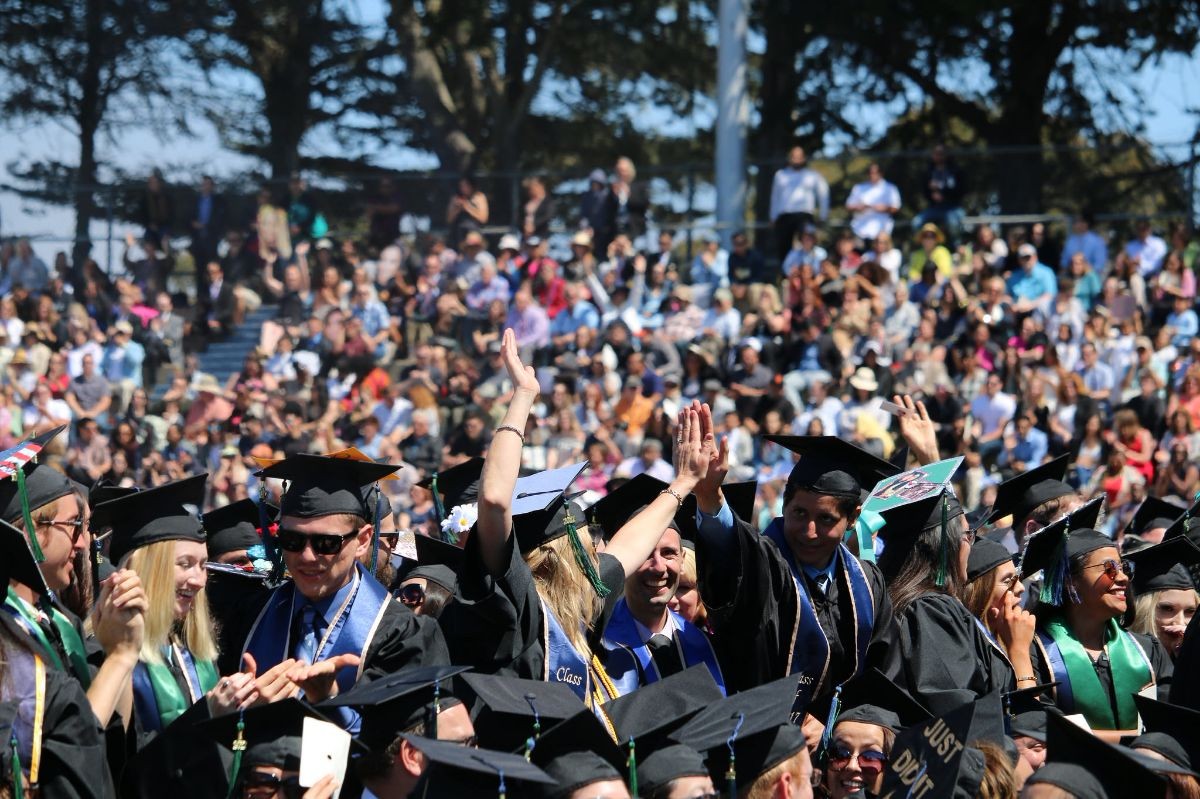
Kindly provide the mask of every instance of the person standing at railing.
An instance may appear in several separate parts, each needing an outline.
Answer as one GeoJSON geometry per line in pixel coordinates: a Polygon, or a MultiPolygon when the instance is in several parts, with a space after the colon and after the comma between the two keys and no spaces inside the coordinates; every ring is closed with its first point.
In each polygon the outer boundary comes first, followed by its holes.
{"type": "Polygon", "coordinates": [[[829,186],[824,177],[817,171],[807,166],[806,152],[803,147],[795,146],[789,152],[786,166],[775,173],[773,180],[769,214],[773,227],[777,259],[782,263],[792,246],[796,234],[812,226],[818,218],[823,222],[827,221],[829,213],[829,186]]]}

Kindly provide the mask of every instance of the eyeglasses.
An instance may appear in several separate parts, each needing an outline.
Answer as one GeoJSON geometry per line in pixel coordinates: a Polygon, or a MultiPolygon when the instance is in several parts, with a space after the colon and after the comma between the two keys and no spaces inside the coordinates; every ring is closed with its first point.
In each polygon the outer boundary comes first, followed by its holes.
{"type": "Polygon", "coordinates": [[[426,598],[425,592],[423,588],[416,584],[411,584],[402,587],[398,593],[398,597],[402,604],[411,607],[419,606],[423,604],[426,598]]]}
{"type": "Polygon", "coordinates": [[[394,532],[382,533],[378,536],[381,542],[386,542],[388,545],[393,547],[398,541],[400,534],[398,530],[394,532]]]}
{"type": "Polygon", "coordinates": [[[258,772],[249,774],[244,785],[243,796],[255,799],[269,799],[281,792],[286,799],[300,799],[302,794],[298,776],[284,778],[271,774],[258,772]]]}
{"type": "Polygon", "coordinates": [[[829,756],[829,764],[831,769],[835,771],[842,771],[849,767],[851,761],[857,758],[859,769],[865,774],[874,776],[879,774],[884,770],[889,758],[885,753],[877,750],[867,750],[855,753],[848,748],[840,745],[835,745],[829,756]]]}
{"type": "Polygon", "coordinates": [[[1106,559],[1100,563],[1085,567],[1083,569],[1102,568],[1106,577],[1115,581],[1119,572],[1123,572],[1127,577],[1131,578],[1134,576],[1135,566],[1133,562],[1128,560],[1106,559]]]}
{"type": "Polygon", "coordinates": [[[280,548],[287,552],[296,553],[303,552],[306,546],[311,546],[314,555],[334,555],[341,551],[347,541],[357,536],[358,532],[352,532],[345,534],[306,534],[286,529],[279,529],[276,536],[276,540],[280,548]]]}
{"type": "Polygon", "coordinates": [[[77,542],[83,532],[84,524],[82,517],[71,520],[43,520],[38,522],[40,525],[52,527],[61,527],[67,530],[68,534],[73,542],[77,542]]]}
{"type": "Polygon", "coordinates": [[[999,580],[999,581],[1004,587],[1006,592],[1011,592],[1020,581],[1020,577],[1019,573],[1015,572],[999,580]]]}
{"type": "Polygon", "coordinates": [[[468,748],[478,748],[478,740],[476,734],[458,739],[439,739],[442,743],[446,743],[458,745],[468,748]]]}

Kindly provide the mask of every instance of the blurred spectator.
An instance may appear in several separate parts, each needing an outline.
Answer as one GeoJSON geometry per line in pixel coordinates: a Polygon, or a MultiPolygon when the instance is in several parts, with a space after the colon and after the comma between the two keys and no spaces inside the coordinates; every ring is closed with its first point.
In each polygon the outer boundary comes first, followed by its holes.
{"type": "Polygon", "coordinates": [[[636,170],[632,161],[627,157],[619,157],[615,163],[613,177],[611,182],[607,213],[610,220],[609,227],[616,234],[624,234],[632,241],[636,242],[645,234],[650,203],[649,187],[645,182],[636,180],[636,170]]]}
{"type": "Polygon", "coordinates": [[[311,191],[305,178],[298,174],[292,174],[288,182],[288,193],[286,214],[289,234],[293,244],[310,238],[324,235],[324,231],[316,229],[317,215],[315,194],[311,191]]]}
{"type": "Polygon", "coordinates": [[[191,254],[199,263],[205,263],[217,256],[217,246],[225,234],[226,224],[225,200],[216,193],[215,182],[211,176],[205,174],[201,180],[191,220],[191,254]]]}
{"type": "Polygon", "coordinates": [[[962,203],[966,188],[964,178],[960,169],[947,154],[945,146],[939,143],[931,151],[931,158],[922,183],[922,191],[927,204],[925,209],[913,219],[914,226],[920,228],[927,224],[933,224],[946,231],[952,241],[956,241],[961,230],[963,215],[962,203]]]}
{"type": "Polygon", "coordinates": [[[954,266],[951,254],[945,246],[945,237],[936,224],[926,223],[920,227],[917,236],[920,248],[914,251],[909,264],[909,280],[919,280],[927,264],[933,264],[936,268],[939,279],[948,279],[954,276],[954,266]]]}
{"type": "Polygon", "coordinates": [[[31,292],[37,293],[45,290],[50,280],[50,274],[46,265],[34,252],[28,238],[22,238],[17,241],[14,256],[8,261],[3,288],[5,293],[10,292],[15,286],[21,286],[31,292]]]}
{"type": "Polygon", "coordinates": [[[1092,229],[1094,225],[1094,213],[1084,210],[1076,214],[1072,221],[1071,233],[1065,243],[1060,258],[1060,267],[1066,268],[1077,255],[1082,256],[1087,263],[1097,268],[1105,268],[1108,259],[1106,243],[1102,237],[1092,229]]]}
{"type": "Polygon", "coordinates": [[[112,405],[112,388],[108,380],[97,370],[95,357],[89,353],[82,356],[82,373],[71,380],[64,397],[70,412],[77,418],[101,419],[106,415],[112,405]]]}
{"type": "MultiPolygon", "coordinates": [[[[374,191],[370,193],[367,203],[368,243],[370,247],[381,251],[393,244],[400,234],[400,224],[403,207],[400,193],[391,177],[382,176],[375,185],[374,191]]],[[[388,279],[380,278],[378,282],[385,285],[388,279]]]]}
{"type": "Polygon", "coordinates": [[[548,237],[550,233],[550,224],[556,216],[556,205],[549,195],[544,179],[539,176],[532,176],[523,180],[522,185],[526,198],[522,208],[521,235],[526,236],[548,237]]]}
{"type": "Polygon", "coordinates": [[[589,186],[580,199],[580,223],[583,228],[590,231],[597,251],[604,254],[615,232],[608,214],[609,195],[607,174],[601,169],[595,169],[590,174],[588,180],[589,186]]]}
{"type": "Polygon", "coordinates": [[[640,445],[637,456],[625,459],[614,469],[614,474],[618,476],[635,477],[644,473],[668,483],[675,478],[675,469],[662,458],[663,452],[662,442],[654,438],[648,438],[640,445]]]}
{"type": "Polygon", "coordinates": [[[970,405],[970,410],[975,426],[973,434],[978,451],[985,461],[996,458],[1004,448],[1004,433],[1016,410],[1015,398],[1001,390],[1003,381],[1000,375],[994,372],[988,375],[984,393],[974,397],[970,405]]]}
{"type": "Polygon", "coordinates": [[[1127,243],[1117,258],[1117,265],[1127,264],[1145,279],[1157,273],[1167,253],[1167,246],[1164,240],[1153,234],[1150,221],[1144,219],[1137,222],[1135,228],[1135,237],[1127,243]]]}
{"type": "Polygon", "coordinates": [[[808,167],[805,149],[796,145],[789,151],[785,167],[777,171],[773,178],[769,212],[778,260],[783,263],[793,245],[797,233],[814,226],[818,218],[823,224],[829,217],[829,186],[824,177],[813,169],[808,167]]]}
{"type": "Polygon", "coordinates": [[[1014,309],[1019,314],[1046,307],[1057,293],[1057,280],[1053,270],[1038,260],[1038,253],[1033,245],[1026,243],[1018,248],[1019,269],[1014,270],[1007,283],[1008,294],[1015,300],[1014,309]]]}
{"type": "Polygon", "coordinates": [[[489,221],[489,206],[487,196],[481,191],[473,177],[464,175],[457,182],[454,194],[448,203],[445,220],[450,230],[449,241],[454,246],[459,246],[469,231],[479,231],[489,221]]]}
{"type": "Polygon", "coordinates": [[[141,198],[140,209],[140,220],[144,228],[144,238],[153,245],[157,247],[165,243],[166,239],[170,236],[174,213],[173,205],[160,170],[154,169],[148,178],[141,198]]]}
{"type": "Polygon", "coordinates": [[[878,163],[871,163],[868,168],[868,180],[854,186],[845,204],[847,209],[853,213],[851,227],[855,235],[865,242],[870,242],[882,232],[893,233],[894,217],[901,205],[899,190],[891,183],[884,179],[882,169],[878,163]]]}
{"type": "Polygon", "coordinates": [[[773,282],[766,272],[765,260],[759,251],[751,247],[747,234],[743,231],[736,231],[731,238],[732,248],[728,256],[728,273],[731,282],[744,285],[762,283],[773,282]]]}

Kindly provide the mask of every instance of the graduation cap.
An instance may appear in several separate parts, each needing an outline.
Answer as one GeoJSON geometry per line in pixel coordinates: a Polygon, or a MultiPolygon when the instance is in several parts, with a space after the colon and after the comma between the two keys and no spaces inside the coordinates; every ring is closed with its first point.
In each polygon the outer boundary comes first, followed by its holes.
{"type": "Polygon", "coordinates": [[[7,586],[10,581],[16,581],[32,589],[36,595],[45,596],[49,591],[25,534],[15,526],[0,520],[0,585],[7,586]]]}
{"type": "Polygon", "coordinates": [[[1044,571],[1044,577],[1039,602],[1056,606],[1062,604],[1062,593],[1070,568],[1070,560],[1101,548],[1117,546],[1110,538],[1089,526],[1095,523],[1103,497],[1099,497],[1072,513],[1059,519],[1029,537],[1020,560],[1021,578],[1026,579],[1039,571],[1044,571]]]}
{"type": "Polygon", "coordinates": [[[1200,501],[1197,501],[1180,515],[1178,515],[1164,533],[1163,540],[1168,540],[1173,538],[1187,535],[1194,525],[1193,521],[1197,515],[1200,515],[1200,501]]]}
{"type": "Polygon", "coordinates": [[[896,732],[929,719],[933,714],[908,693],[876,668],[870,668],[842,685],[839,701],[841,706],[834,725],[843,721],[852,721],[884,727],[896,732]]]}
{"type": "Polygon", "coordinates": [[[424,737],[437,738],[436,720],[445,696],[451,696],[447,690],[448,682],[455,676],[469,670],[468,666],[430,666],[404,669],[368,682],[360,682],[348,691],[319,704],[318,709],[345,707],[356,707],[362,719],[358,740],[375,753],[383,753],[400,734],[412,731],[418,724],[424,724],[424,737]]]}
{"type": "Polygon", "coordinates": [[[804,436],[768,435],[763,438],[801,455],[799,462],[793,468],[786,483],[789,490],[801,489],[816,493],[858,499],[864,489],[868,491],[880,480],[899,473],[901,469],[842,439],[832,436],[804,436]]]}
{"type": "Polygon", "coordinates": [[[520,552],[524,555],[563,536],[568,537],[577,564],[584,573],[599,597],[607,596],[611,589],[603,583],[581,540],[577,527],[583,520],[584,514],[573,507],[571,501],[574,497],[564,493],[588,464],[584,461],[573,465],[534,474],[517,480],[511,506],[514,530],[520,552]]]}
{"type": "Polygon", "coordinates": [[[474,720],[476,731],[481,744],[500,751],[532,750],[543,732],[555,724],[573,716],[585,705],[567,684],[495,675],[468,673],[460,677],[476,695],[478,712],[474,720]]]}
{"type": "Polygon", "coordinates": [[[133,486],[119,486],[113,484],[105,478],[100,478],[87,492],[88,506],[93,509],[102,504],[138,492],[140,488],[133,486]]]}
{"type": "Polygon", "coordinates": [[[1025,520],[1040,505],[1054,499],[1074,494],[1076,490],[1064,482],[1069,460],[1069,453],[1014,476],[998,485],[995,502],[989,520],[993,522],[1008,515],[1013,517],[1014,527],[1025,520]]]}
{"type": "MultiPolygon", "coordinates": [[[[210,559],[215,559],[224,554],[241,550],[247,550],[263,542],[260,530],[261,517],[259,506],[251,499],[244,499],[203,514],[203,524],[207,538],[208,555],[210,559]]],[[[279,511],[278,507],[268,504],[266,510],[267,519],[273,519],[279,511]]]]}
{"type": "Polygon", "coordinates": [[[452,594],[457,587],[458,575],[464,559],[464,552],[462,548],[425,535],[418,534],[413,537],[417,556],[416,561],[407,562],[402,568],[399,575],[400,581],[419,576],[444,588],[452,594]]]}
{"type": "Polygon", "coordinates": [[[1188,537],[1176,537],[1159,544],[1128,553],[1125,557],[1136,565],[1132,580],[1135,593],[1143,595],[1156,591],[1173,589],[1194,590],[1196,586],[1188,568],[1200,563],[1200,549],[1188,537]]]}
{"type": "Polygon", "coordinates": [[[504,797],[507,793],[516,796],[532,795],[532,788],[555,785],[555,781],[540,768],[520,756],[492,750],[469,748],[454,743],[408,735],[404,738],[427,757],[429,764],[422,778],[411,795],[421,797],[455,797],[459,799],[475,799],[479,797],[504,797]]]}
{"type": "Polygon", "coordinates": [[[880,569],[888,579],[894,578],[899,572],[918,538],[926,531],[941,528],[939,562],[937,566],[935,580],[939,587],[945,585],[960,535],[957,531],[955,520],[964,515],[963,508],[951,490],[946,486],[940,491],[917,500],[882,510],[880,514],[885,522],[878,534],[885,542],[885,549],[879,560],[880,569]]]}
{"type": "MultiPolygon", "coordinates": [[[[613,780],[625,780],[626,770],[634,764],[616,744],[602,723],[590,709],[584,708],[571,717],[554,726],[540,737],[530,755],[530,761],[541,768],[555,781],[556,785],[543,790],[542,795],[548,799],[564,799],[577,790],[597,782],[613,780]]],[[[636,791],[637,779],[633,778],[631,788],[636,791]]]]}
{"type": "Polygon", "coordinates": [[[1148,496],[1142,503],[1124,530],[1126,535],[1141,535],[1145,532],[1155,529],[1165,529],[1182,516],[1186,509],[1178,505],[1156,497],[1148,496]]]}
{"type": "Polygon", "coordinates": [[[32,512],[61,498],[75,493],[75,484],[62,473],[46,465],[39,464],[33,460],[49,442],[64,430],[66,426],[61,426],[0,453],[0,520],[23,523],[36,561],[40,563],[44,557],[34,531],[32,512]]]}
{"type": "Polygon", "coordinates": [[[616,730],[618,741],[623,744],[634,738],[639,752],[649,752],[673,742],[668,740],[671,735],[701,711],[725,698],[706,665],[698,664],[642,687],[628,694],[616,698],[603,705],[606,714],[616,730]]]}
{"type": "MultiPolygon", "coordinates": [[[[648,505],[668,487],[667,483],[646,473],[642,473],[633,477],[625,483],[596,502],[587,511],[587,519],[601,528],[605,541],[610,540],[631,518],[648,505]]],[[[682,534],[677,517],[669,526],[674,527],[682,534]]],[[[676,516],[683,515],[685,509],[681,507],[676,516]]],[[[696,527],[693,518],[692,528],[696,527]]]]}
{"type": "Polygon", "coordinates": [[[1005,546],[986,538],[978,538],[972,545],[968,556],[967,575],[968,582],[972,582],[1006,562],[1011,562],[1014,558],[1005,546]]]}
{"type": "Polygon", "coordinates": [[[753,523],[753,515],[755,501],[757,496],[758,484],[756,480],[722,484],[721,488],[727,504],[735,515],[748,523],[753,523]]]}
{"type": "Polygon", "coordinates": [[[475,457],[442,471],[434,471],[416,485],[428,489],[433,494],[439,522],[443,519],[448,511],[456,506],[477,501],[479,484],[484,462],[483,458],[475,457]]]}
{"type": "Polygon", "coordinates": [[[691,747],[683,744],[672,744],[658,749],[641,758],[637,768],[638,787],[644,796],[654,796],[674,780],[690,777],[704,777],[709,775],[704,756],[691,747]]]}
{"type": "Polygon", "coordinates": [[[1146,767],[1126,750],[1108,743],[1070,721],[1056,709],[1047,709],[1047,764],[1028,779],[1026,784],[1045,784],[1058,786],[1079,799],[1101,799],[1136,796],[1140,799],[1163,799],[1166,794],[1166,780],[1146,767]]]}
{"type": "Polygon", "coordinates": [[[896,736],[882,783],[881,796],[974,796],[979,784],[974,770],[982,764],[977,752],[973,755],[968,755],[972,721],[976,712],[976,703],[972,701],[917,726],[909,727],[896,736]],[[967,773],[959,775],[965,769],[967,773]]]}
{"type": "Polygon", "coordinates": [[[1172,761],[1187,768],[1200,767],[1200,711],[1191,708],[1160,701],[1136,694],[1134,700],[1146,733],[1156,737],[1147,742],[1146,748],[1154,749],[1172,761]]]}
{"type": "Polygon", "coordinates": [[[363,487],[384,479],[398,470],[399,466],[383,464],[344,457],[323,456],[301,453],[285,459],[263,469],[256,474],[260,478],[272,478],[289,481],[280,503],[280,515],[306,519],[339,514],[347,514],[372,519],[376,512],[364,502],[363,487]]]}
{"type": "Polygon", "coordinates": [[[708,752],[709,771],[715,782],[723,774],[727,784],[740,791],[770,769],[787,760],[806,747],[804,735],[790,720],[797,692],[798,675],[789,676],[727,697],[710,705],[675,732],[672,737],[700,752],[708,752]]]}
{"type": "Polygon", "coordinates": [[[205,537],[197,509],[203,504],[207,474],[201,474],[131,494],[96,506],[98,513],[106,514],[113,531],[110,538],[109,557],[117,565],[131,551],[160,541],[183,540],[204,543],[205,537]]]}
{"type": "Polygon", "coordinates": [[[1040,700],[1046,692],[1057,686],[1058,681],[1004,693],[1003,698],[1009,735],[1029,737],[1044,743],[1046,739],[1046,717],[1045,710],[1048,704],[1040,700]]]}

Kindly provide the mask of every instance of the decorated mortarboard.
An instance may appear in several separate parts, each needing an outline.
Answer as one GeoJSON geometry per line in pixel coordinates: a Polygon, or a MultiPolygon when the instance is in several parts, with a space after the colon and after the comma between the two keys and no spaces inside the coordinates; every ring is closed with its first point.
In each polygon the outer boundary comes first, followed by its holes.
{"type": "Polygon", "coordinates": [[[968,556],[967,573],[967,582],[972,582],[1006,562],[1012,562],[1013,558],[1012,554],[1001,544],[986,538],[978,538],[972,545],[968,556]]]}
{"type": "MultiPolygon", "coordinates": [[[[910,796],[943,797],[974,796],[976,792],[963,793],[960,778],[960,771],[973,772],[981,759],[968,754],[972,721],[976,712],[976,703],[972,701],[961,705],[945,714],[904,730],[896,737],[883,778],[881,796],[910,796]]],[[[966,774],[966,782],[972,782],[975,774],[966,774]]],[[[974,788],[978,789],[978,780],[974,779],[974,788]]]]}
{"type": "Polygon", "coordinates": [[[1186,508],[1171,502],[1152,496],[1148,496],[1143,501],[1126,527],[1124,531],[1126,535],[1140,535],[1154,529],[1165,529],[1169,527],[1184,514],[1186,508]]]}
{"type": "Polygon", "coordinates": [[[1055,709],[1048,709],[1047,714],[1047,764],[1028,780],[1026,784],[1050,784],[1063,789],[1078,799],[1105,799],[1136,796],[1140,799],[1163,799],[1166,794],[1166,780],[1146,767],[1127,750],[1103,741],[1088,730],[1082,729],[1055,709]]]}
{"type": "Polygon", "coordinates": [[[387,478],[401,467],[355,459],[349,456],[324,456],[301,453],[272,464],[256,474],[261,478],[273,478],[286,481],[287,485],[280,502],[280,516],[305,519],[341,514],[353,515],[369,519],[375,517],[375,509],[367,506],[364,500],[363,487],[387,478]]]}
{"type": "Polygon", "coordinates": [[[417,485],[430,490],[433,495],[438,523],[442,521],[452,509],[458,506],[478,502],[478,489],[484,462],[484,458],[474,457],[464,462],[440,471],[435,470],[427,477],[418,482],[417,485]]]}
{"type": "Polygon", "coordinates": [[[1175,537],[1162,543],[1135,551],[1126,555],[1127,559],[1135,564],[1133,587],[1136,594],[1143,595],[1156,591],[1176,589],[1195,590],[1195,583],[1188,568],[1200,564],[1200,549],[1188,537],[1175,537]]]}
{"type": "MultiPolygon", "coordinates": [[[[920,465],[908,471],[885,478],[872,487],[852,528],[847,530],[847,538],[853,533],[857,535],[859,556],[872,561],[874,548],[870,538],[871,533],[877,533],[892,552],[884,561],[899,565],[915,540],[926,530],[941,525],[947,529],[947,538],[943,541],[944,549],[949,547],[948,539],[951,521],[962,515],[963,510],[949,487],[949,483],[964,458],[960,456],[925,465],[920,465]]],[[[944,566],[939,571],[939,585],[944,584],[944,566]]],[[[948,556],[943,552],[943,561],[948,556]]]]}
{"type": "Polygon", "coordinates": [[[863,490],[868,490],[881,480],[899,472],[897,467],[857,446],[834,436],[805,436],[769,435],[764,439],[801,455],[788,477],[787,486],[789,490],[802,489],[815,493],[859,499],[863,490]]]}
{"type": "Polygon", "coordinates": [[[467,673],[460,677],[477,697],[477,714],[474,720],[477,735],[481,745],[503,751],[532,750],[541,734],[555,724],[575,715],[584,705],[571,688],[564,683],[522,679],[497,675],[467,673]]]}
{"type": "Polygon", "coordinates": [[[1172,704],[1136,694],[1133,698],[1146,733],[1171,739],[1170,743],[1154,740],[1152,745],[1145,747],[1168,750],[1159,752],[1181,766],[1188,768],[1200,767],[1200,711],[1188,707],[1172,704]]]}
{"type": "Polygon", "coordinates": [[[603,583],[580,537],[578,526],[586,525],[584,514],[570,501],[579,495],[569,496],[564,493],[588,465],[584,462],[534,474],[517,480],[511,504],[511,514],[518,547],[523,555],[564,536],[569,539],[576,563],[599,597],[607,596],[611,589],[603,583]]]}
{"type": "Polygon", "coordinates": [[[1070,568],[1070,560],[1101,548],[1116,546],[1110,538],[1092,527],[1097,521],[1099,510],[1105,497],[1101,496],[1089,502],[1074,512],[1057,520],[1028,538],[1020,559],[1021,579],[1027,579],[1040,570],[1045,574],[1038,602],[1056,606],[1062,605],[1062,594],[1070,568]]]}
{"type": "Polygon", "coordinates": [[[553,786],[556,782],[541,769],[521,756],[493,750],[469,748],[454,743],[407,735],[405,739],[425,755],[430,764],[411,795],[421,797],[454,797],[458,799],[479,799],[494,797],[536,796],[540,786],[553,786]]]}
{"type": "Polygon", "coordinates": [[[1170,526],[1166,528],[1163,537],[1164,541],[1174,538],[1184,536],[1197,540],[1197,530],[1200,525],[1196,518],[1200,513],[1200,500],[1198,500],[1174,519],[1170,526]]]}
{"type": "Polygon", "coordinates": [[[443,542],[426,535],[415,534],[414,541],[417,557],[415,562],[411,561],[405,563],[399,574],[401,580],[420,577],[438,584],[453,593],[457,586],[458,574],[464,559],[463,548],[443,542]]]}
{"type": "Polygon", "coordinates": [[[1045,684],[1041,684],[1003,694],[1007,731],[1010,736],[1026,736],[1042,742],[1046,740],[1046,703],[1041,698],[1060,683],[1053,682],[1045,684]]]}
{"type": "Polygon", "coordinates": [[[583,708],[574,715],[543,733],[530,754],[530,761],[544,770],[555,782],[555,786],[546,786],[541,793],[545,799],[565,799],[579,789],[597,782],[615,780],[625,781],[627,770],[631,777],[631,794],[637,796],[636,762],[619,749],[606,728],[590,709],[583,708]]]}
{"type": "Polygon", "coordinates": [[[348,691],[318,705],[318,709],[346,707],[356,708],[362,719],[358,740],[373,752],[382,753],[403,733],[412,732],[417,725],[423,725],[423,736],[437,738],[437,716],[443,704],[452,698],[450,690],[452,678],[470,669],[466,666],[429,666],[404,669],[368,682],[360,682],[348,691]]]}
{"type": "MultiPolygon", "coordinates": [[[[262,543],[261,522],[261,513],[257,504],[249,499],[244,499],[206,513],[203,517],[203,524],[207,539],[208,556],[211,560],[225,554],[241,550],[249,550],[262,543]]],[[[274,519],[279,511],[276,506],[268,504],[265,510],[268,519],[274,519]]]]}
{"type": "Polygon", "coordinates": [[[138,492],[97,506],[97,512],[106,514],[112,529],[109,546],[109,558],[118,565],[129,552],[161,541],[182,540],[203,543],[206,537],[199,517],[199,509],[204,500],[207,474],[201,474],[138,492]]]}
{"type": "Polygon", "coordinates": [[[1014,476],[999,484],[989,522],[1011,515],[1014,521],[1014,527],[1039,506],[1044,503],[1057,498],[1074,494],[1076,490],[1064,482],[1070,455],[1064,455],[1014,476]]]}
{"type": "Polygon", "coordinates": [[[715,783],[722,782],[733,794],[751,784],[761,775],[805,748],[806,742],[801,729],[790,722],[798,686],[798,675],[790,676],[729,696],[712,704],[676,731],[672,738],[708,755],[709,772],[715,783]]]}
{"type": "Polygon", "coordinates": [[[63,473],[48,466],[37,463],[35,459],[45,446],[64,430],[65,426],[59,427],[28,440],[0,453],[0,519],[16,523],[25,529],[35,558],[40,564],[44,557],[34,531],[32,512],[52,502],[75,492],[74,484],[63,473]]]}

